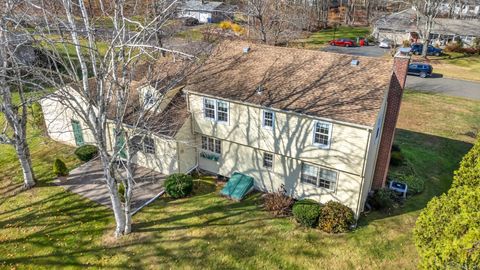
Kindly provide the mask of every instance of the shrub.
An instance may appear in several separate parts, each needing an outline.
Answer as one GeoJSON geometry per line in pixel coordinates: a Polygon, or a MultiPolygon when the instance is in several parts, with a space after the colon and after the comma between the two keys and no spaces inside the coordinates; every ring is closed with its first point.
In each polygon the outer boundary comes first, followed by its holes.
{"type": "Polygon", "coordinates": [[[168,195],[174,198],[180,198],[188,196],[192,191],[193,187],[193,178],[189,175],[184,174],[180,173],[176,173],[178,174],[173,174],[167,177],[166,181],[165,182],[165,189],[168,195]]]}
{"type": "Polygon", "coordinates": [[[418,217],[414,230],[414,239],[420,258],[420,267],[424,269],[475,269],[480,261],[480,248],[479,244],[480,234],[479,226],[480,222],[480,213],[478,209],[480,202],[480,187],[470,188],[472,187],[460,186],[462,187],[452,188],[448,193],[432,199],[418,217]]]}
{"type": "Polygon", "coordinates": [[[320,217],[321,206],[315,201],[307,199],[298,201],[293,205],[292,212],[295,218],[302,226],[309,227],[316,227],[318,223],[319,215],[320,217]]]}
{"type": "Polygon", "coordinates": [[[85,162],[89,161],[98,155],[98,150],[96,146],[92,145],[84,145],[79,147],[74,152],[78,159],[85,162]]]}
{"type": "Polygon", "coordinates": [[[401,152],[401,149],[399,145],[397,144],[392,144],[391,151],[394,152],[401,152]]]}
{"type": "Polygon", "coordinates": [[[243,35],[245,33],[245,29],[239,25],[234,23],[231,27],[232,31],[238,35],[243,35]]]}
{"type": "Polygon", "coordinates": [[[53,173],[57,176],[66,176],[70,173],[69,172],[65,164],[62,160],[57,158],[54,162],[53,165],[53,173]]]}
{"type": "Polygon", "coordinates": [[[220,21],[219,27],[224,30],[227,30],[232,29],[232,22],[228,21],[222,21],[221,23],[220,21]]]}
{"type": "Polygon", "coordinates": [[[383,189],[376,190],[373,195],[369,198],[369,202],[372,207],[373,208],[377,210],[391,211],[394,208],[396,195],[394,191],[391,190],[386,188],[381,188],[383,189]]]}
{"type": "Polygon", "coordinates": [[[405,158],[404,157],[402,153],[402,152],[397,151],[393,151],[392,153],[391,151],[390,165],[395,166],[399,166],[403,164],[405,158]]]}
{"type": "Polygon", "coordinates": [[[275,216],[279,217],[283,217],[291,215],[292,207],[294,203],[294,199],[286,195],[286,191],[283,186],[276,192],[270,193],[265,194],[264,199],[264,208],[275,216]]]}
{"type": "Polygon", "coordinates": [[[463,158],[457,171],[455,171],[453,180],[452,187],[466,186],[471,187],[476,187],[480,186],[480,139],[463,158]]]}
{"type": "Polygon", "coordinates": [[[349,231],[351,225],[355,224],[354,214],[352,210],[348,207],[338,202],[333,201],[329,201],[322,207],[319,221],[319,225],[320,229],[326,232],[331,233],[340,233],[349,231]]]}
{"type": "Polygon", "coordinates": [[[406,48],[411,47],[411,43],[410,40],[403,40],[402,44],[404,48],[405,47],[406,48]]]}
{"type": "Polygon", "coordinates": [[[33,120],[33,124],[38,128],[43,128],[44,126],[44,117],[42,109],[40,103],[36,102],[33,102],[30,107],[33,120]]]}

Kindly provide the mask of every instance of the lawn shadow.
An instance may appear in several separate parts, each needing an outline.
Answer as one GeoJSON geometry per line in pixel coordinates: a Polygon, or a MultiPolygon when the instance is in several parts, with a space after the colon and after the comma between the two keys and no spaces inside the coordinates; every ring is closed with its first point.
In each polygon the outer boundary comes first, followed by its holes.
{"type": "Polygon", "coordinates": [[[418,177],[425,179],[425,189],[418,195],[408,196],[403,205],[389,213],[385,213],[378,211],[373,211],[367,214],[363,214],[359,221],[360,226],[368,225],[371,221],[386,218],[420,210],[424,208],[431,199],[448,191],[451,185],[454,171],[458,168],[459,164],[463,157],[473,145],[471,143],[443,137],[401,129],[397,129],[394,143],[399,145],[405,157],[411,164],[418,177]]]}

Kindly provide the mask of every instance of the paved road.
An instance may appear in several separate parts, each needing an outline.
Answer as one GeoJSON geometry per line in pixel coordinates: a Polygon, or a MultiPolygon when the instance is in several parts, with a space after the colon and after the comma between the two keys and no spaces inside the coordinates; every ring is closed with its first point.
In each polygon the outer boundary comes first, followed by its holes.
{"type": "Polygon", "coordinates": [[[472,82],[468,81],[445,78],[434,76],[431,78],[427,78],[423,79],[419,77],[413,76],[407,76],[406,88],[422,91],[438,93],[447,95],[467,98],[472,99],[476,99],[480,100],[480,82],[472,82]]]}
{"type": "Polygon", "coordinates": [[[320,49],[323,50],[321,51],[340,53],[354,55],[359,56],[378,57],[382,57],[386,54],[389,53],[389,49],[384,49],[377,46],[354,47],[346,47],[330,46],[326,46],[320,49]]]}

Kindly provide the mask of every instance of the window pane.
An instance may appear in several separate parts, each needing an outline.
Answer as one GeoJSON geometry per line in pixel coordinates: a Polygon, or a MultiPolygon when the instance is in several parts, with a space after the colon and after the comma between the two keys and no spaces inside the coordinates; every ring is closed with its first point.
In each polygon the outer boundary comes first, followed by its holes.
{"type": "Polygon", "coordinates": [[[319,187],[325,188],[327,189],[334,190],[337,177],[337,172],[335,171],[330,170],[326,169],[321,169],[320,172],[319,187]]]}
{"type": "Polygon", "coordinates": [[[201,139],[202,139],[201,146],[203,150],[208,150],[208,138],[204,136],[202,136],[201,139]]]}
{"type": "Polygon", "coordinates": [[[264,111],[263,114],[263,126],[268,127],[273,127],[273,112],[268,111],[264,111]]]}
{"type": "Polygon", "coordinates": [[[151,138],[147,137],[145,138],[144,139],[143,144],[144,148],[144,152],[147,153],[154,154],[155,152],[155,144],[153,139],[151,138]]]}
{"type": "Polygon", "coordinates": [[[317,167],[306,164],[302,164],[302,171],[301,178],[301,182],[310,183],[310,184],[317,185],[318,169],[317,167]]]}
{"type": "Polygon", "coordinates": [[[204,99],[204,117],[210,119],[215,119],[215,104],[214,100],[208,99],[204,99]]]}
{"type": "Polygon", "coordinates": [[[269,153],[264,153],[263,158],[263,166],[266,168],[272,168],[273,166],[273,154],[269,153]]]}
{"type": "Polygon", "coordinates": [[[221,154],[221,141],[216,139],[214,140],[215,142],[215,153],[221,154]]]}
{"type": "Polygon", "coordinates": [[[228,122],[228,103],[221,101],[217,101],[217,113],[218,121],[228,122]]]}
{"type": "Polygon", "coordinates": [[[215,148],[214,150],[214,139],[212,138],[208,138],[208,150],[212,152],[214,152],[215,148]]]}
{"type": "Polygon", "coordinates": [[[315,125],[314,136],[314,143],[322,145],[328,146],[329,142],[329,138],[330,124],[326,123],[318,122],[317,121],[315,125]]]}

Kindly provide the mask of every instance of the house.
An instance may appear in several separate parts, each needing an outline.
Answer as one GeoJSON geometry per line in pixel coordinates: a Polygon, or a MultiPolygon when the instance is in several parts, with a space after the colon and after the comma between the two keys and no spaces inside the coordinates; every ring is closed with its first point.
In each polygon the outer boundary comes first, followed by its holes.
{"type": "MultiPolygon", "coordinates": [[[[418,22],[416,11],[413,9],[406,9],[400,12],[381,17],[374,24],[372,35],[378,40],[386,38],[393,40],[398,44],[402,44],[402,41],[421,42],[420,34],[421,32],[417,25],[423,25],[424,19],[420,18],[421,22],[418,22]]],[[[474,39],[480,37],[480,21],[476,19],[460,19],[436,18],[430,34],[430,41],[433,43],[438,43],[439,45],[443,45],[451,41],[460,39],[468,46],[472,46],[474,39]]]]}
{"type": "Polygon", "coordinates": [[[229,6],[222,2],[208,1],[187,0],[180,5],[177,12],[177,16],[181,18],[189,17],[197,19],[201,23],[216,23],[226,19],[229,12],[229,6]]]}
{"type": "MultiPolygon", "coordinates": [[[[170,157],[162,150],[137,159],[140,164],[166,174],[174,172],[188,172],[192,166],[212,174],[228,177],[237,171],[255,178],[255,188],[262,191],[277,191],[283,184],[288,193],[295,198],[310,198],[322,203],[332,200],[339,201],[352,209],[357,217],[363,210],[368,193],[385,185],[394,133],[409,61],[409,56],[398,55],[391,61],[382,59],[279,47],[241,42],[222,42],[214,51],[209,58],[187,77],[182,90],[173,95],[175,99],[183,98],[184,105],[177,101],[169,114],[187,115],[174,133],[167,136],[152,131],[153,141],[148,142],[156,149],[169,148],[170,157]],[[156,163],[175,164],[170,167],[154,167],[156,163]]],[[[56,140],[62,139],[51,135],[55,129],[68,130],[68,143],[74,143],[72,116],[58,117],[55,101],[43,104],[49,134],[56,140]]]]}

